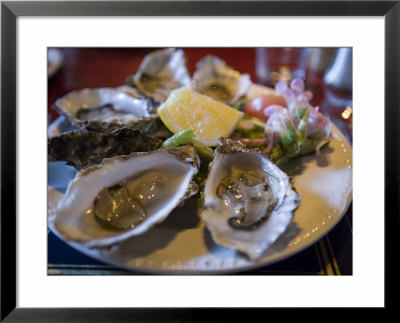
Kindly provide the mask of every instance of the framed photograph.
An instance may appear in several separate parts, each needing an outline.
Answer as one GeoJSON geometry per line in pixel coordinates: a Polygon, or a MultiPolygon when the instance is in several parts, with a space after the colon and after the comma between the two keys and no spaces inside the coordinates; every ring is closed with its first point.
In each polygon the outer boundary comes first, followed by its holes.
{"type": "Polygon", "coordinates": [[[386,214],[398,214],[398,143],[400,4],[396,1],[149,1],[40,2],[4,1],[1,6],[2,23],[1,104],[2,171],[1,222],[1,321],[10,322],[34,320],[60,322],[151,320],[161,321],[226,320],[240,310],[252,311],[280,307],[367,307],[391,309],[387,280],[389,276],[392,228],[398,228],[398,218],[386,214]],[[226,191],[210,188],[214,182],[226,183],[224,162],[236,153],[247,157],[230,158],[230,173],[237,162],[249,175],[258,167],[269,174],[267,185],[249,185],[244,192],[242,171],[236,188],[231,175],[226,191]],[[253,204],[264,196],[275,196],[274,177],[286,190],[276,208],[248,225],[246,217],[251,205],[241,199],[257,186],[257,198],[249,197],[253,204]],[[129,194],[130,208],[143,208],[144,218],[121,231],[120,213],[110,219],[106,201],[116,194],[129,194]],[[152,189],[162,190],[164,176],[168,181],[168,199],[160,210],[132,193],[131,185],[149,186],[136,181],[147,172],[152,173],[152,189]],[[108,188],[92,194],[91,220],[77,220],[69,215],[86,212],[86,196],[98,185],[108,188]],[[126,121],[132,110],[145,109],[145,116],[139,122],[126,121]],[[172,159],[165,169],[157,163],[165,154],[172,159]],[[180,169],[193,175],[179,175],[179,182],[169,174],[180,169]],[[124,172],[125,166],[130,172],[115,185],[114,177],[124,172]],[[146,141],[146,147],[134,148],[128,143],[140,141],[146,141]],[[114,174],[111,182],[104,184],[105,173],[114,174]],[[224,120],[211,113],[217,105],[224,120]],[[190,112],[181,109],[190,109],[191,121],[178,117],[190,112]],[[218,216],[229,229],[222,231],[218,216]],[[241,215],[228,216],[239,207],[241,215]],[[81,204],[82,212],[69,211],[81,204]],[[224,201],[216,212],[216,200],[224,201]],[[186,202],[181,206],[183,186],[186,202]],[[227,205],[227,215],[220,210],[227,205]]]}

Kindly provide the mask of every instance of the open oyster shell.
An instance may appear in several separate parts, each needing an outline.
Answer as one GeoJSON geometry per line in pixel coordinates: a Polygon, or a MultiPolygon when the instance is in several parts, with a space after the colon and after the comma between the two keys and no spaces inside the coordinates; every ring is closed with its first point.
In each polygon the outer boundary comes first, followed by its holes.
{"type": "Polygon", "coordinates": [[[101,163],[104,158],[109,158],[120,155],[127,155],[133,152],[144,152],[156,150],[161,147],[162,140],[142,134],[140,131],[127,128],[121,128],[109,133],[105,133],[79,130],[75,130],[55,135],[48,139],[48,155],[50,161],[59,160],[66,161],[68,165],[72,166],[79,170],[83,168],[101,163]]]}
{"type": "Polygon", "coordinates": [[[125,91],[112,88],[87,88],[81,90],[73,91],[64,96],[56,101],[53,106],[55,110],[66,117],[71,124],[90,131],[109,132],[122,127],[127,127],[133,129],[137,129],[145,133],[150,133],[156,129],[159,119],[153,104],[150,100],[135,97],[125,91]]]}
{"type": "Polygon", "coordinates": [[[193,182],[193,178],[198,171],[199,165],[199,159],[194,148],[189,146],[178,148],[168,148],[146,153],[138,153],[106,159],[99,165],[86,168],[79,172],[69,184],[66,192],[57,205],[54,218],[54,227],[65,240],[78,242],[87,247],[100,247],[112,245],[130,237],[144,233],[158,223],[164,220],[173,209],[186,199],[197,192],[198,186],[193,182]]]}
{"type": "Polygon", "coordinates": [[[204,204],[200,212],[201,216],[211,233],[213,239],[217,244],[243,252],[252,260],[259,258],[265,250],[271,246],[281,234],[285,231],[293,216],[294,211],[300,203],[300,198],[292,187],[288,176],[284,173],[266,157],[257,150],[248,150],[240,142],[229,140],[222,140],[216,149],[214,159],[210,165],[210,171],[204,188],[204,204]]]}
{"type": "Polygon", "coordinates": [[[167,98],[172,90],[183,86],[187,87],[191,87],[191,79],[187,70],[184,52],[180,49],[168,48],[154,51],[145,56],[138,70],[133,76],[129,76],[127,80],[127,84],[136,88],[138,92],[160,103],[164,102],[167,98]]]}
{"type": "Polygon", "coordinates": [[[218,57],[210,55],[207,55],[196,63],[196,70],[193,76],[194,86],[196,90],[213,98],[227,104],[235,104],[240,98],[246,94],[252,84],[249,74],[242,74],[235,70],[218,57]]]}

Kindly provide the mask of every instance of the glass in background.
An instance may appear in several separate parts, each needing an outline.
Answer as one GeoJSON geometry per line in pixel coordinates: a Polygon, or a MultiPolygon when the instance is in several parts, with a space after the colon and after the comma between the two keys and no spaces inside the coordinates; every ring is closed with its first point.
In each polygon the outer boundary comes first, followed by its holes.
{"type": "Polygon", "coordinates": [[[352,143],[352,127],[353,107],[352,92],[353,84],[352,75],[353,67],[352,48],[345,47],[347,48],[338,48],[337,52],[331,64],[325,73],[323,79],[325,96],[326,98],[321,105],[321,109],[330,115],[332,120],[345,135],[350,143],[352,143]]]}
{"type": "Polygon", "coordinates": [[[306,76],[308,62],[311,51],[311,48],[295,48],[281,47],[261,48],[262,47],[256,49],[256,75],[259,83],[272,87],[280,80],[287,82],[294,78],[300,78],[304,80],[306,76]]]}
{"type": "Polygon", "coordinates": [[[319,75],[324,75],[327,69],[328,69],[332,62],[337,52],[338,48],[334,47],[324,47],[320,48],[312,48],[311,51],[308,64],[308,68],[309,72],[319,75]]]}
{"type": "Polygon", "coordinates": [[[335,89],[350,92],[352,92],[352,48],[347,47],[345,48],[340,48],[338,49],[333,61],[329,68],[326,72],[324,76],[324,82],[326,85],[335,89]]]}

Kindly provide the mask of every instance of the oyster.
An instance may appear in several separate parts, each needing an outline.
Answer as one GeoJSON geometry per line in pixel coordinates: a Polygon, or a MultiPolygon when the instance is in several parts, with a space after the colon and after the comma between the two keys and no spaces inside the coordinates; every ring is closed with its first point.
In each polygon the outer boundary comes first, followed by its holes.
{"type": "Polygon", "coordinates": [[[108,158],[120,155],[127,155],[133,152],[144,152],[156,150],[161,147],[162,140],[145,135],[140,133],[140,131],[127,128],[120,128],[110,133],[106,133],[78,130],[74,130],[56,135],[48,139],[48,155],[50,161],[59,160],[66,161],[68,165],[72,166],[79,170],[83,168],[101,163],[104,158],[108,158]]]}
{"type": "Polygon", "coordinates": [[[186,199],[198,191],[198,186],[194,183],[193,179],[199,168],[199,159],[192,145],[179,148],[161,149],[146,153],[133,153],[129,155],[104,159],[101,165],[93,166],[81,170],[69,184],[66,192],[59,202],[55,211],[54,224],[55,229],[66,240],[78,242],[87,247],[99,247],[112,245],[132,236],[142,234],[158,223],[164,220],[173,209],[186,199]]]}
{"type": "Polygon", "coordinates": [[[214,159],[210,165],[210,171],[207,178],[204,191],[204,204],[201,210],[201,216],[210,231],[215,242],[226,247],[235,249],[245,253],[250,259],[254,260],[261,256],[264,251],[271,246],[286,229],[293,216],[294,211],[300,203],[300,198],[293,188],[288,176],[284,173],[265,156],[257,150],[246,149],[240,142],[227,139],[220,141],[215,153],[214,159]]]}
{"type": "Polygon", "coordinates": [[[136,88],[141,93],[145,95],[146,97],[151,98],[160,103],[164,102],[167,98],[172,90],[183,86],[187,87],[191,87],[191,79],[188,73],[183,50],[179,49],[168,48],[154,51],[145,56],[138,70],[133,76],[129,76],[127,80],[127,84],[136,88]]]}
{"type": "Polygon", "coordinates": [[[109,132],[122,127],[126,127],[140,130],[145,133],[151,132],[157,128],[158,116],[151,101],[146,99],[135,97],[123,91],[112,88],[97,88],[93,89],[87,88],[80,90],[71,92],[56,101],[54,105],[55,110],[66,117],[71,124],[92,131],[109,132]]]}
{"type": "Polygon", "coordinates": [[[222,60],[216,56],[208,55],[196,63],[196,70],[193,76],[194,86],[196,90],[213,98],[228,104],[235,104],[243,95],[244,97],[252,84],[249,74],[241,74],[228,65],[222,60]]]}

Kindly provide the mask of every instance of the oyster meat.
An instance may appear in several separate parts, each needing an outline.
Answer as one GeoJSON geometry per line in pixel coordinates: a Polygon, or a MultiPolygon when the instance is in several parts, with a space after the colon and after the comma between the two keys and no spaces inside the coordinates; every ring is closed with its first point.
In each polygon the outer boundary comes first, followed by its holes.
{"type": "Polygon", "coordinates": [[[112,245],[130,237],[144,233],[156,224],[164,220],[170,212],[187,198],[198,192],[198,187],[193,180],[199,169],[199,159],[195,149],[191,146],[176,148],[161,149],[151,152],[133,153],[129,155],[115,157],[103,160],[102,164],[86,168],[77,173],[75,177],[69,184],[66,192],[57,205],[53,221],[55,230],[66,240],[78,242],[87,247],[100,247],[112,245]]]}
{"type": "Polygon", "coordinates": [[[139,130],[135,130],[127,128],[121,128],[109,133],[105,133],[80,130],[74,130],[55,135],[48,139],[48,155],[50,161],[61,160],[74,167],[79,170],[83,168],[101,163],[104,158],[108,158],[120,155],[127,155],[133,152],[146,152],[156,150],[161,147],[162,141],[161,139],[156,138],[142,134],[139,130]]]}
{"type": "Polygon", "coordinates": [[[237,102],[241,97],[245,96],[247,92],[252,84],[249,74],[242,74],[235,70],[218,57],[210,55],[207,55],[196,63],[196,70],[193,76],[194,87],[199,92],[207,95],[226,104],[230,104],[231,105],[237,102]]]}
{"type": "Polygon", "coordinates": [[[252,260],[259,258],[265,250],[271,246],[286,229],[292,218],[295,210],[300,202],[300,198],[293,188],[288,176],[284,173],[265,156],[257,150],[247,150],[241,142],[222,139],[216,149],[214,159],[210,165],[210,169],[204,189],[204,204],[201,210],[201,216],[211,233],[213,239],[217,244],[243,252],[252,260]]]}
{"type": "Polygon", "coordinates": [[[145,56],[137,72],[133,75],[128,77],[127,84],[136,88],[140,94],[144,94],[147,98],[151,98],[157,102],[161,103],[165,101],[172,90],[176,89],[183,86],[191,88],[191,79],[187,70],[184,52],[180,49],[168,48],[154,51],[145,56]]]}
{"type": "Polygon", "coordinates": [[[140,130],[143,132],[148,133],[152,131],[156,128],[159,121],[158,116],[154,109],[153,103],[149,100],[135,97],[124,91],[112,88],[88,88],[80,90],[73,91],[59,99],[54,104],[54,109],[62,115],[66,117],[71,124],[87,130],[105,132],[112,131],[122,127],[126,127],[140,130]]]}

